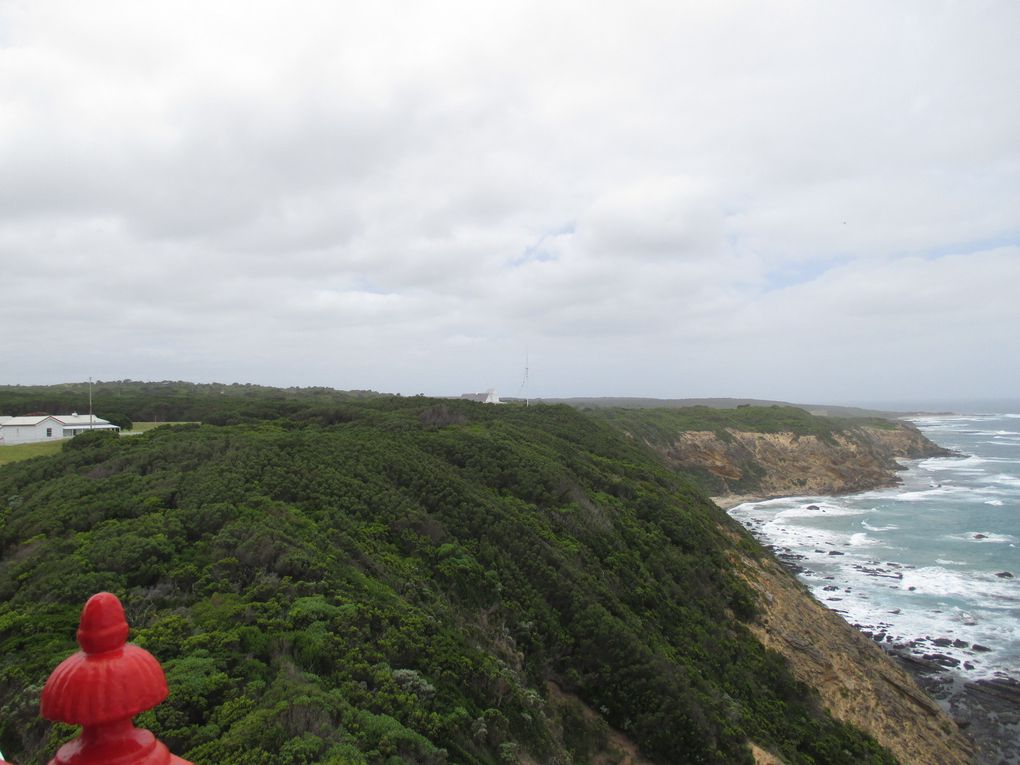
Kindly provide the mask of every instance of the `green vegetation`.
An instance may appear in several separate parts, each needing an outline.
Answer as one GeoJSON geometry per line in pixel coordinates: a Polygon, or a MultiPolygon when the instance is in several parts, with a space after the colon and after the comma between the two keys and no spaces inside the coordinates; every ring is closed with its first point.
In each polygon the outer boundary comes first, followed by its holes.
{"type": "Polygon", "coordinates": [[[136,422],[132,422],[132,426],[128,432],[135,434],[147,432],[155,428],[171,425],[177,425],[192,424],[183,421],[171,422],[136,422]]]}
{"type": "Polygon", "coordinates": [[[867,425],[892,430],[897,426],[890,421],[878,418],[837,418],[816,416],[798,407],[773,405],[769,406],[744,406],[726,409],[701,406],[669,409],[592,409],[589,414],[650,443],[660,442],[682,431],[711,431],[725,441],[729,438],[728,430],[765,433],[792,433],[799,436],[815,436],[826,442],[832,442],[833,436],[849,428],[867,425]]]}
{"type": "MultiPolygon", "coordinates": [[[[95,413],[115,424],[126,423],[125,430],[137,422],[209,422],[215,424],[232,424],[288,417],[291,413],[302,412],[313,406],[332,407],[339,402],[378,398],[379,394],[369,391],[357,391],[340,394],[328,388],[299,388],[281,389],[245,384],[199,384],[177,381],[149,382],[122,381],[108,382],[98,381],[91,387],[95,413]]],[[[48,386],[0,386],[0,414],[17,415],[38,412],[54,413],[87,410],[89,398],[89,382],[48,386]]]]}
{"type": "MultiPolygon", "coordinates": [[[[525,407],[303,391],[158,397],[138,391],[122,398],[124,415],[143,422],[145,408],[215,424],[167,426],[128,439],[95,432],[76,437],[54,456],[0,467],[0,748],[23,765],[43,764],[74,730],[37,719],[38,692],[49,673],[71,650],[81,606],[89,595],[105,588],[123,598],[135,641],[155,653],[167,670],[171,699],[138,720],[196,765],[350,763],[442,763],[592,763],[614,727],[637,743],[645,756],[658,763],[750,763],[748,739],[778,751],[788,763],[891,763],[893,758],[863,734],[829,718],[776,654],[764,650],[745,625],[756,613],[753,594],[732,571],[733,537],[750,544],[735,523],[650,453],[605,424],[564,406],[525,407]]],[[[0,407],[10,408],[8,390],[0,390],[0,407]]]]}

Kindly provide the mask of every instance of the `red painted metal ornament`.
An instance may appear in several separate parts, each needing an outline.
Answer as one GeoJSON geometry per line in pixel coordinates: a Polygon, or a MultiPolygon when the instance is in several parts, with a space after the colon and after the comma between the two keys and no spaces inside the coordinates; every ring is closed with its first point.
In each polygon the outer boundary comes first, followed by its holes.
{"type": "Polygon", "coordinates": [[[136,728],[131,721],[134,716],[161,703],[169,694],[161,665],[148,651],[127,642],[128,628],[123,607],[115,595],[103,592],[90,597],[83,610],[77,637],[82,650],[62,662],[51,674],[42,692],[41,711],[44,718],[84,726],[81,735],[61,747],[49,765],[192,765],[175,756],[149,731],[136,728]]]}

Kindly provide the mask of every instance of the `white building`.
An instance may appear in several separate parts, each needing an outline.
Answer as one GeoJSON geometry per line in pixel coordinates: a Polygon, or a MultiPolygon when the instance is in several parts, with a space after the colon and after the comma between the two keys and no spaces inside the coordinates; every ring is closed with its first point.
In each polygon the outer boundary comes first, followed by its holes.
{"type": "Polygon", "coordinates": [[[0,418],[0,443],[5,445],[39,442],[69,438],[87,430],[108,430],[119,431],[120,428],[99,417],[74,413],[69,415],[35,415],[0,418]]]}
{"type": "Polygon", "coordinates": [[[500,404],[507,403],[501,401],[495,389],[490,389],[485,393],[466,393],[461,395],[461,398],[487,404],[500,404]]]}

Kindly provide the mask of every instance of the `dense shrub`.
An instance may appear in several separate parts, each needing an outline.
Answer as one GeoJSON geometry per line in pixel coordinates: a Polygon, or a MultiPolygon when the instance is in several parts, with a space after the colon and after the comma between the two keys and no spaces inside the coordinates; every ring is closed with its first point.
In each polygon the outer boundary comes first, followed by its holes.
{"type": "Polygon", "coordinates": [[[611,428],[566,407],[493,407],[469,402],[367,397],[324,405],[322,393],[279,398],[231,391],[218,414],[207,399],[147,403],[183,418],[198,411],[241,424],[161,428],[133,438],[78,437],[57,456],[0,467],[0,749],[25,765],[43,764],[72,731],[37,719],[38,689],[57,662],[72,651],[79,608],[91,592],[109,588],[123,599],[134,628],[133,639],[156,653],[167,669],[171,699],[140,719],[196,765],[243,763],[421,763],[590,762],[606,744],[610,726],[628,735],[656,763],[749,763],[748,738],[777,749],[788,763],[889,762],[872,741],[826,717],[777,655],[766,652],[741,622],[754,617],[754,599],[727,563],[735,525],[691,486],[611,428]],[[549,683],[577,702],[553,704],[549,683]]]}

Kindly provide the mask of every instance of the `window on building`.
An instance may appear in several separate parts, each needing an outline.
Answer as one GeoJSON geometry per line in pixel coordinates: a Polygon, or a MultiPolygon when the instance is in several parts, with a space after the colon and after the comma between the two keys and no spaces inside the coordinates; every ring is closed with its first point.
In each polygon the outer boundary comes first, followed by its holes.
{"type": "Polygon", "coordinates": [[[52,428],[47,428],[46,431],[46,437],[52,437],[52,428]]]}

